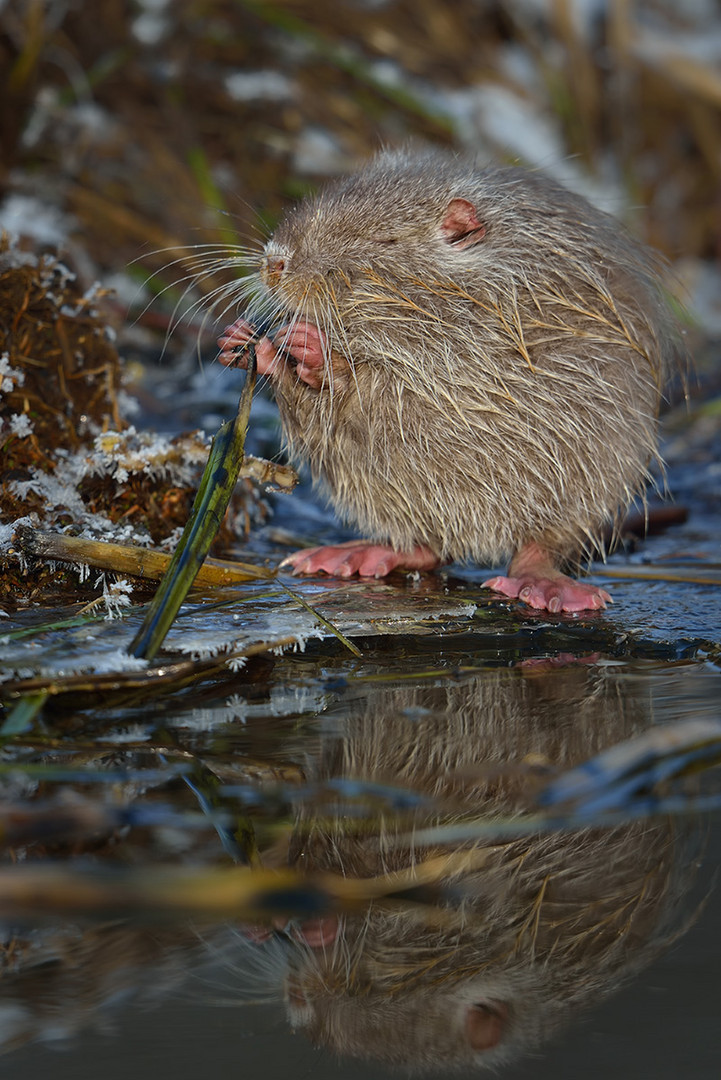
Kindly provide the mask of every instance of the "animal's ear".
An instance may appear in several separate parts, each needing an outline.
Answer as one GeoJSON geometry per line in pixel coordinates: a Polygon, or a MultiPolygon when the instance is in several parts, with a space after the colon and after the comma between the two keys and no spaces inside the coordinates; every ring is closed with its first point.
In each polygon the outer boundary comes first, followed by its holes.
{"type": "Polygon", "coordinates": [[[503,1037],[508,1019],[508,1008],[504,1003],[495,1003],[490,1004],[480,1003],[468,1006],[465,1018],[465,1033],[469,1046],[476,1051],[485,1051],[495,1048],[500,1042],[503,1037]]]}
{"type": "Polygon", "coordinates": [[[460,249],[465,249],[473,246],[482,240],[485,235],[485,225],[479,220],[475,206],[468,200],[461,198],[452,198],[447,206],[439,228],[440,234],[446,243],[460,249]]]}

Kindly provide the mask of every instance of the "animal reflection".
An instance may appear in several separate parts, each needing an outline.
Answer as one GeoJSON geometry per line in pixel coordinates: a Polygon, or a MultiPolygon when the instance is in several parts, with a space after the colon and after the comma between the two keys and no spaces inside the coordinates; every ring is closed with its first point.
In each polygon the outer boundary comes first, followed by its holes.
{"type": "Polygon", "coordinates": [[[333,779],[350,778],[410,790],[422,797],[412,808],[357,816],[357,805],[336,794],[334,811],[310,794],[300,797],[290,838],[261,853],[265,865],[334,872],[352,880],[399,874],[411,882],[413,867],[426,889],[377,900],[356,913],[205,931],[168,927],[144,930],[123,925],[56,931],[5,948],[0,1015],[7,1047],[48,1033],[73,1034],[98,1020],[108,1002],[139,994],[163,997],[211,959],[221,956],[235,983],[234,994],[283,998],[291,1027],[343,1055],[417,1068],[497,1066],[542,1045],[583,1009],[623,986],[683,931],[698,850],[696,828],[660,818],[611,827],[505,836],[501,830],[451,845],[425,839],[420,831],[482,819],[500,826],[527,817],[536,788],[546,778],[650,727],[653,711],[650,681],[627,682],[612,665],[571,664],[480,670],[475,675],[434,685],[362,683],[363,693],[325,714],[317,736],[296,746],[309,793],[333,779]],[[427,868],[440,866],[446,874],[429,876],[427,868]]]}
{"type": "MultiPolygon", "coordinates": [[[[286,984],[288,1011],[292,1026],[305,1031],[314,1042],[351,1055],[399,1065],[428,1066],[497,1065],[542,1044],[580,1008],[618,989],[673,939],[681,924],[681,899],[690,883],[685,855],[691,840],[666,819],[610,827],[536,835],[505,841],[483,838],[454,851],[443,903],[431,912],[424,904],[393,902],[372,905],[361,915],[295,925],[286,984]]],[[[516,819],[527,810],[534,772],[570,767],[649,726],[650,702],[644,691],[629,695],[601,668],[575,665],[553,670],[539,668],[486,671],[464,682],[429,688],[372,689],[324,743],[315,773],[318,778],[349,777],[407,786],[433,798],[431,821],[449,824],[480,815],[501,822],[516,819]]],[[[414,832],[389,814],[371,834],[341,812],[331,825],[309,806],[300,812],[287,859],[308,870],[333,870],[353,879],[389,874],[451,852],[406,840],[414,832]]],[[[416,826],[427,826],[428,813],[417,811],[416,826]]]]}

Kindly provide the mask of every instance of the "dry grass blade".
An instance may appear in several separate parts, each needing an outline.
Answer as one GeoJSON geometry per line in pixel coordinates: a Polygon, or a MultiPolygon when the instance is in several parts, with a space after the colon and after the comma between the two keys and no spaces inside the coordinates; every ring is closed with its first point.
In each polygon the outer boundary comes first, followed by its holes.
{"type": "MultiPolygon", "coordinates": [[[[19,526],[14,538],[15,547],[25,555],[86,565],[147,580],[160,580],[170,565],[172,555],[138,546],[92,540],[36,530],[28,526],[19,526]]],[[[195,578],[195,586],[221,586],[244,582],[258,578],[271,578],[276,573],[263,567],[237,561],[206,559],[195,578]]]]}
{"type": "Polygon", "coordinates": [[[615,566],[604,566],[599,570],[603,576],[612,578],[661,581],[721,586],[721,571],[712,568],[695,566],[691,567],[673,567],[663,568],[651,565],[639,565],[615,566]]]}
{"type": "Polygon", "coordinates": [[[343,634],[334,624],[324,617],[311,605],[301,596],[292,590],[282,582],[278,582],[281,586],[292,598],[309,613],[326,629],[333,635],[351,652],[358,657],[362,657],[362,653],[360,649],[343,634]]]}
{"type": "Polygon", "coordinates": [[[700,61],[697,57],[684,54],[677,49],[674,43],[666,38],[647,31],[638,35],[633,44],[632,49],[636,59],[651,66],[672,83],[676,83],[680,89],[699,98],[715,108],[721,107],[721,73],[709,64],[700,61]]]}

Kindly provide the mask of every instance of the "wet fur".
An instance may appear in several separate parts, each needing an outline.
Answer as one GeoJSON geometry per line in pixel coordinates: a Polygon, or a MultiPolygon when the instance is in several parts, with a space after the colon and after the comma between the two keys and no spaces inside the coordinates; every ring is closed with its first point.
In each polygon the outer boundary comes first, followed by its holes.
{"type": "Polygon", "coordinates": [[[382,153],[355,177],[338,181],[291,212],[265,249],[268,257],[281,256],[286,266],[280,275],[258,275],[255,306],[278,324],[305,320],[319,326],[350,368],[343,378],[329,362],[321,390],[309,389],[288,366],[274,383],[292,458],[307,459],[340,516],[368,537],[407,551],[420,542],[442,558],[501,563],[528,541],[535,541],[563,560],[594,544],[644,486],[656,451],[658,403],[676,345],[672,319],[662,293],[660,260],[626,233],[615,220],[542,175],[517,168],[478,169],[446,153],[382,153]],[[450,244],[438,232],[446,208],[453,197],[472,201],[485,228],[485,238],[464,250],[450,244]]]}

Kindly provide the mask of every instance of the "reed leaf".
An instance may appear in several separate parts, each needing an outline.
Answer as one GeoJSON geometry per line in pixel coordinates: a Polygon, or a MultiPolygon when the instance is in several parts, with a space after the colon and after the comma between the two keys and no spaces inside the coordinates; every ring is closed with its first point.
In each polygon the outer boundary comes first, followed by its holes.
{"type": "Polygon", "coordinates": [[[248,370],[236,417],[222,425],[214,440],[189,519],[177,548],[138,633],[130,644],[129,653],[136,657],[151,660],[155,657],[194,581],[219,529],[236,483],[242,461],[257,370],[254,345],[248,345],[248,370]]]}

